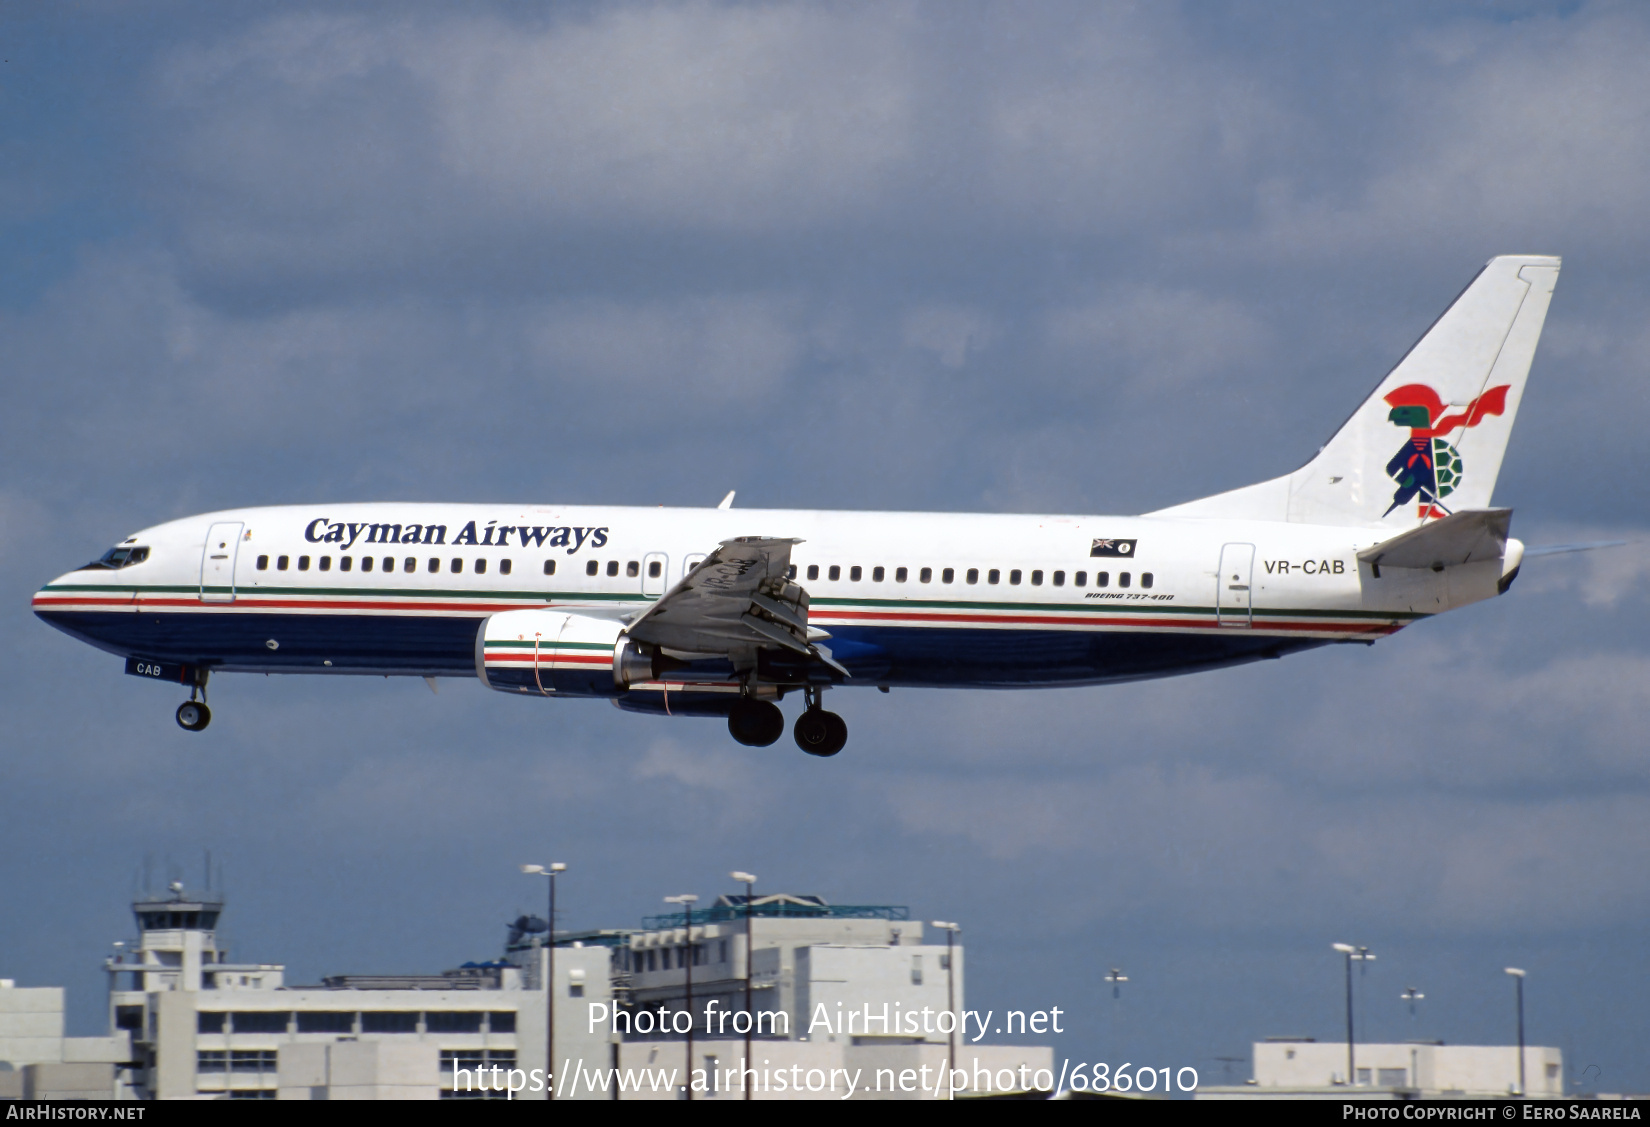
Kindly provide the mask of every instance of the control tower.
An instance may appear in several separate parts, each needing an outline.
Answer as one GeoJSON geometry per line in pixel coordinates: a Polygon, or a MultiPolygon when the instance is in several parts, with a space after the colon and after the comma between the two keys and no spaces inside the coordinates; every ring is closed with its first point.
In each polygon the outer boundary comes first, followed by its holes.
{"type": "Polygon", "coordinates": [[[174,880],[164,895],[143,895],[131,904],[140,935],[134,950],[122,952],[104,962],[109,976],[111,1026],[132,1031],[135,1040],[142,1041],[152,1025],[148,1017],[158,995],[174,992],[280,988],[283,984],[284,966],[276,964],[232,964],[216,933],[224,902],[222,892],[191,892],[174,880]]]}

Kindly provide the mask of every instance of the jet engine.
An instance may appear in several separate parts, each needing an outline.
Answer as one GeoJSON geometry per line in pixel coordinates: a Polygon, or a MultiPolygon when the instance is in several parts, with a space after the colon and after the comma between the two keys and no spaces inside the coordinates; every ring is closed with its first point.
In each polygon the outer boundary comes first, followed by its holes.
{"type": "Polygon", "coordinates": [[[626,691],[631,685],[658,679],[671,660],[621,635],[622,621],[550,610],[525,610],[500,613],[487,618],[478,631],[476,646],[476,667],[478,676],[488,687],[502,691],[533,694],[613,697],[626,691]]]}

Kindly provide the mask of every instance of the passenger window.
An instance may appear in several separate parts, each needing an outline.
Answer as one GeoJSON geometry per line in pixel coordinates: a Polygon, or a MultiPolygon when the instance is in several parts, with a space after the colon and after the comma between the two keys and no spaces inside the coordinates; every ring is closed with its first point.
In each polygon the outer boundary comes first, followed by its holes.
{"type": "Polygon", "coordinates": [[[1096,587],[1103,588],[1108,586],[1109,580],[1109,572],[1095,572],[1094,582],[1096,587]]]}
{"type": "Polygon", "coordinates": [[[1127,572],[1119,573],[1118,580],[1118,584],[1120,588],[1128,588],[1130,585],[1131,575],[1127,572]]]}
{"type": "Polygon", "coordinates": [[[883,582],[885,575],[885,569],[881,566],[876,566],[872,572],[872,580],[876,582],[883,582]]]}
{"type": "Polygon", "coordinates": [[[1073,582],[1076,587],[1082,587],[1086,586],[1087,578],[1087,573],[1084,571],[1078,571],[1074,573],[1073,582]]]}
{"type": "Polygon", "coordinates": [[[352,558],[346,554],[340,557],[339,567],[342,572],[349,572],[352,567],[352,558]]]}
{"type": "Polygon", "coordinates": [[[311,559],[308,555],[298,557],[297,570],[302,571],[308,571],[310,567],[311,559]]]}
{"type": "Polygon", "coordinates": [[[363,558],[360,569],[364,572],[369,572],[373,570],[375,559],[369,556],[363,558]]]}
{"type": "MultiPolygon", "coordinates": [[[[662,563],[656,560],[649,563],[648,574],[649,578],[659,578],[662,573],[662,563]]],[[[796,569],[793,564],[789,570],[789,578],[795,579],[796,569]]]]}
{"type": "Polygon", "coordinates": [[[1063,571],[1057,570],[1051,575],[1052,584],[1057,587],[1064,586],[1066,577],[1063,571]]]}
{"type": "Polygon", "coordinates": [[[415,572],[417,568],[417,560],[413,557],[405,557],[403,564],[403,571],[410,574],[415,572]]]}
{"type": "Polygon", "coordinates": [[[548,559],[544,561],[543,570],[543,574],[547,576],[554,575],[556,570],[556,561],[552,559],[548,559]]]}
{"type": "Polygon", "coordinates": [[[1040,570],[1033,570],[1030,577],[1032,585],[1042,585],[1043,581],[1043,572],[1040,570]]]}
{"type": "Polygon", "coordinates": [[[828,578],[832,581],[837,581],[840,579],[841,569],[839,565],[831,565],[828,571],[828,578]]]}
{"type": "Polygon", "coordinates": [[[819,565],[809,565],[807,571],[807,577],[809,581],[817,580],[819,576],[819,565]]]}
{"type": "Polygon", "coordinates": [[[1000,571],[997,569],[990,569],[987,574],[987,583],[994,585],[1000,583],[1000,571]]]}
{"type": "Polygon", "coordinates": [[[439,573],[441,569],[441,563],[440,558],[432,557],[428,559],[427,569],[431,574],[439,573]]]}
{"type": "Polygon", "coordinates": [[[950,568],[942,569],[941,578],[943,583],[949,584],[954,582],[954,569],[950,568]]]}
{"type": "Polygon", "coordinates": [[[1147,589],[1152,588],[1154,580],[1153,573],[1142,573],[1140,587],[1147,589]]]}
{"type": "Polygon", "coordinates": [[[863,573],[862,569],[859,565],[855,565],[850,568],[849,577],[851,581],[860,581],[863,573]]]}
{"type": "MultiPolygon", "coordinates": [[[[797,578],[798,570],[797,564],[790,564],[787,570],[787,579],[793,580],[797,578]]],[[[658,574],[658,564],[652,564],[650,570],[650,577],[656,577],[658,574]]]]}
{"type": "Polygon", "coordinates": [[[597,576],[599,569],[599,563],[595,560],[591,560],[587,562],[586,569],[587,576],[597,576]]]}
{"type": "Polygon", "coordinates": [[[977,584],[979,580],[979,570],[971,568],[966,572],[966,582],[969,584],[977,584]]]}
{"type": "Polygon", "coordinates": [[[626,568],[626,576],[632,578],[640,577],[640,568],[639,561],[627,561],[626,568]]]}
{"type": "Polygon", "coordinates": [[[382,561],[382,570],[386,572],[393,572],[395,569],[395,562],[393,557],[385,556],[382,561]]]}
{"type": "Polygon", "coordinates": [[[477,574],[484,574],[487,569],[487,559],[481,558],[474,563],[473,571],[477,574]]]}
{"type": "Polygon", "coordinates": [[[612,577],[617,577],[619,563],[616,559],[607,562],[606,571],[607,576],[612,577]]]}
{"type": "Polygon", "coordinates": [[[896,568],[895,575],[895,580],[902,583],[907,581],[908,577],[908,569],[904,567],[896,568]]]}
{"type": "Polygon", "coordinates": [[[268,569],[269,559],[268,555],[258,555],[256,562],[256,569],[261,571],[268,569]]]}
{"type": "Polygon", "coordinates": [[[512,573],[513,565],[513,561],[508,558],[500,560],[499,570],[501,574],[508,575],[512,573]]]}
{"type": "Polygon", "coordinates": [[[462,558],[451,558],[449,568],[450,572],[455,574],[463,572],[463,562],[462,558]]]}
{"type": "Polygon", "coordinates": [[[331,569],[331,556],[323,556],[319,558],[318,564],[319,570],[325,572],[331,569]]]}
{"type": "Polygon", "coordinates": [[[277,556],[276,565],[276,570],[281,571],[287,570],[289,566],[289,557],[285,555],[277,556]]]}
{"type": "Polygon", "coordinates": [[[931,582],[933,573],[931,568],[924,567],[919,571],[919,582],[926,584],[931,582]]]}
{"type": "Polygon", "coordinates": [[[1012,569],[1010,572],[1010,585],[1017,585],[1021,583],[1022,574],[1019,569],[1012,569]]]}

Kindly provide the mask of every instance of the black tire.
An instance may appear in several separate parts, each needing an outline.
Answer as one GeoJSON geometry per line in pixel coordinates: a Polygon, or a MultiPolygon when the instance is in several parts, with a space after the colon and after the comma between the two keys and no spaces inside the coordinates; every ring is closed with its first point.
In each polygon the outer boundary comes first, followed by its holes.
{"type": "Polygon", "coordinates": [[[785,724],[783,715],[778,707],[770,702],[745,698],[735,703],[730,711],[728,723],[730,733],[736,741],[747,746],[770,746],[783,735],[785,724]]]}
{"type": "Polygon", "coordinates": [[[847,727],[841,717],[834,713],[820,709],[811,709],[804,712],[797,720],[793,730],[795,741],[802,750],[812,755],[823,757],[833,756],[842,750],[847,741],[847,727]]]}
{"type": "Polygon", "coordinates": [[[205,729],[210,722],[211,717],[210,710],[204,702],[188,701],[179,706],[176,715],[178,725],[188,731],[197,732],[205,729]]]}

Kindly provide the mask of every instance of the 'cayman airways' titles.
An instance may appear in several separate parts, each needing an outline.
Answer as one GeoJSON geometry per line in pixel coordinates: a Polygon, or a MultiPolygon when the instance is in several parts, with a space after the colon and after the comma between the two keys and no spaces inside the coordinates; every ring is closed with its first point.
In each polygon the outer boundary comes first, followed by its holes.
{"type": "MultiPolygon", "coordinates": [[[[467,522],[451,540],[452,545],[499,547],[558,547],[566,549],[566,554],[574,554],[588,543],[594,549],[607,544],[609,527],[553,526],[549,527],[501,525],[495,520],[478,529],[478,521],[467,522]],[[512,534],[518,538],[515,546],[509,542],[512,534]]],[[[310,542],[339,544],[341,550],[349,550],[360,538],[363,543],[448,544],[446,524],[337,522],[321,517],[311,521],[305,528],[305,539],[310,542]]]]}

